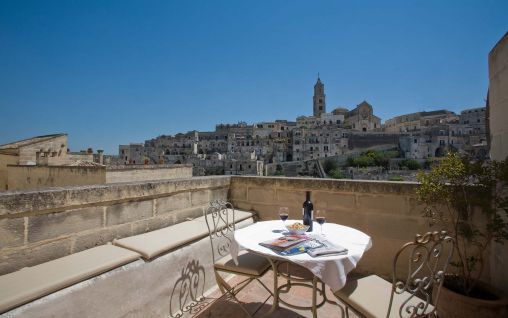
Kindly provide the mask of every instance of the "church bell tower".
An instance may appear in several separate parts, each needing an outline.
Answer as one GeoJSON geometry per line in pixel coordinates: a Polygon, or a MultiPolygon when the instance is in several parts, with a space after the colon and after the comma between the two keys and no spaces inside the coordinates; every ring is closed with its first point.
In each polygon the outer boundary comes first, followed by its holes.
{"type": "Polygon", "coordinates": [[[314,86],[313,107],[313,116],[318,117],[323,113],[326,113],[326,107],[325,98],[326,96],[324,92],[324,85],[320,80],[319,75],[318,73],[318,78],[316,83],[314,86]]]}

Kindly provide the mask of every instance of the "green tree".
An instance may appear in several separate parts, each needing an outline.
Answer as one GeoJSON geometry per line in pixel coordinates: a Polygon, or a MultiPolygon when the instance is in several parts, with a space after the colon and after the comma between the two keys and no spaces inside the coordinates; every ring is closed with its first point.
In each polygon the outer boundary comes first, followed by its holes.
{"type": "Polygon", "coordinates": [[[325,160],[323,167],[324,171],[328,174],[329,174],[329,172],[338,168],[338,165],[336,161],[330,158],[329,158],[325,160]]]}
{"type": "Polygon", "coordinates": [[[455,251],[454,262],[450,263],[457,271],[456,279],[445,281],[448,287],[465,295],[470,295],[482,275],[486,262],[486,254],[492,242],[502,243],[508,239],[508,223],[506,219],[508,215],[508,158],[504,161],[473,161],[468,157],[461,157],[456,153],[448,153],[442,160],[427,173],[419,172],[417,176],[420,186],[416,189],[419,200],[425,204],[424,216],[430,220],[431,226],[436,225],[447,230],[455,241],[454,247],[455,251]],[[478,222],[478,213],[483,214],[483,220],[478,222]]]}
{"type": "Polygon", "coordinates": [[[335,179],[344,179],[345,177],[345,176],[341,170],[337,168],[332,170],[328,173],[328,175],[329,177],[335,179]]]}

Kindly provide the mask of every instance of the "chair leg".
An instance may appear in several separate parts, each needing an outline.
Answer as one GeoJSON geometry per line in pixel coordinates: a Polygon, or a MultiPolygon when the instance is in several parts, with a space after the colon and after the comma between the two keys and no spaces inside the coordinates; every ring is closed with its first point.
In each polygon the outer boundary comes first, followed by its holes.
{"type": "Polygon", "coordinates": [[[214,270],[214,272],[217,284],[222,294],[225,294],[226,292],[225,287],[224,289],[223,283],[225,283],[225,282],[222,278],[217,271],[214,270]]]}
{"type": "MultiPolygon", "coordinates": [[[[240,307],[247,315],[250,318],[254,318],[253,316],[236,296],[236,294],[249,284],[249,283],[256,278],[251,278],[243,281],[234,287],[230,286],[218,272],[217,270],[214,270],[216,280],[219,287],[222,293],[222,298],[225,294],[229,294],[230,296],[240,307]],[[236,291],[236,287],[241,285],[236,291]]],[[[260,282],[265,288],[267,287],[260,282]]],[[[257,312],[260,308],[255,311],[257,312]]]]}

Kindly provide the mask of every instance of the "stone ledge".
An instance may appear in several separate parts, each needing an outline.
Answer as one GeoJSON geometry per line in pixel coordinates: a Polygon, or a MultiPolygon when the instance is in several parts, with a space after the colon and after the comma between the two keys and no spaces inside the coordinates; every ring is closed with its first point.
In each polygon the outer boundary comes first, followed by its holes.
{"type": "Polygon", "coordinates": [[[413,195],[418,183],[414,182],[383,181],[365,180],[345,180],[309,178],[268,177],[250,176],[231,176],[231,180],[232,188],[244,185],[246,186],[297,189],[298,190],[304,189],[310,191],[324,190],[325,191],[348,192],[375,193],[381,193],[406,194],[413,195]]]}
{"type": "Polygon", "coordinates": [[[35,213],[45,213],[62,211],[71,209],[75,207],[83,208],[83,207],[109,204],[152,199],[162,197],[180,192],[193,191],[198,191],[202,189],[209,189],[229,187],[230,181],[230,176],[217,176],[215,177],[196,177],[181,179],[141,182],[111,184],[54,188],[50,188],[41,190],[19,191],[8,191],[0,193],[0,219],[7,217],[9,218],[29,215],[35,213]]]}

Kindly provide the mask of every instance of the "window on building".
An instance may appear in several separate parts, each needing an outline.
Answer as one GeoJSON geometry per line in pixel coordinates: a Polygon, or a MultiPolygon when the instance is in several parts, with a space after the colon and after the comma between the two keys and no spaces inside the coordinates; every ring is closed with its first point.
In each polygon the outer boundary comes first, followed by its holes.
{"type": "Polygon", "coordinates": [[[414,139],[414,143],[417,144],[417,139],[414,139]]]}

